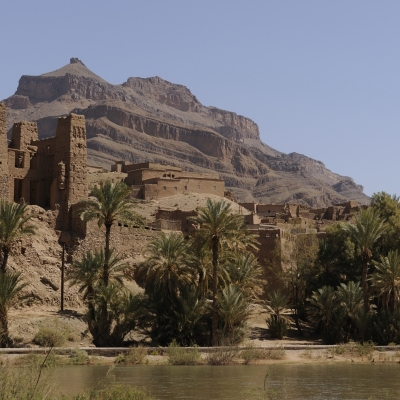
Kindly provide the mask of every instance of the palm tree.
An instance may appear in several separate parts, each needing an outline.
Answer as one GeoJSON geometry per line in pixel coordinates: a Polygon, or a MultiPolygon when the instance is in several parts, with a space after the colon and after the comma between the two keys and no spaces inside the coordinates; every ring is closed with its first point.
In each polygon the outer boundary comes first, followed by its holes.
{"type": "Polygon", "coordinates": [[[31,225],[27,225],[27,223],[34,215],[26,215],[27,208],[27,204],[19,204],[0,199],[0,247],[2,255],[2,260],[1,271],[5,274],[10,250],[15,242],[23,236],[29,234],[35,234],[35,228],[31,225]]]}
{"type": "Polygon", "coordinates": [[[246,295],[254,299],[258,299],[258,296],[262,294],[263,290],[262,285],[264,282],[261,278],[263,271],[256,258],[252,253],[245,253],[235,257],[230,263],[229,261],[226,269],[232,284],[239,286],[246,295]]]}
{"type": "Polygon", "coordinates": [[[368,274],[368,266],[373,254],[372,253],[372,248],[378,239],[382,236],[386,229],[385,223],[374,209],[370,208],[366,210],[361,210],[359,214],[354,219],[354,224],[346,224],[342,225],[342,228],[349,233],[352,240],[359,249],[362,266],[362,284],[364,307],[364,311],[368,313],[369,307],[368,274]]]}
{"type": "Polygon", "coordinates": [[[233,344],[243,339],[245,332],[245,323],[251,313],[249,305],[248,298],[243,293],[240,287],[230,284],[223,289],[217,296],[218,308],[218,316],[222,324],[222,340],[228,340],[228,344],[233,344]]]}
{"type": "Polygon", "coordinates": [[[130,226],[144,226],[143,218],[138,215],[133,209],[134,202],[129,198],[131,190],[124,182],[119,182],[114,185],[108,180],[100,183],[100,186],[92,188],[92,195],[95,199],[90,199],[82,202],[82,206],[77,212],[85,223],[92,220],[97,220],[99,228],[104,225],[106,231],[105,236],[105,254],[103,270],[103,282],[107,287],[109,280],[110,241],[112,225],[117,222],[130,226]]]}
{"type": "MultiPolygon", "coordinates": [[[[83,293],[83,300],[88,301],[88,308],[89,312],[88,316],[90,321],[94,321],[94,296],[96,288],[103,283],[102,278],[102,270],[105,260],[104,252],[103,249],[97,250],[97,249],[93,252],[89,250],[82,259],[73,263],[72,268],[68,271],[67,280],[71,282],[70,286],[78,286],[79,293],[83,293]]],[[[109,272],[109,280],[118,283],[116,284],[122,285],[122,280],[126,275],[127,265],[122,262],[122,258],[113,255],[114,249],[110,249],[109,272]]]]}
{"type": "MultiPolygon", "coordinates": [[[[346,342],[349,340],[351,332],[353,331],[357,322],[362,315],[363,305],[363,291],[360,287],[359,283],[351,281],[346,284],[342,283],[337,288],[337,296],[339,308],[342,314],[344,319],[341,324],[346,330],[344,339],[346,342]]],[[[363,318],[368,314],[365,311],[363,318]]]]}
{"type": "Polygon", "coordinates": [[[213,345],[217,345],[217,333],[218,305],[217,301],[218,283],[218,268],[220,260],[220,254],[223,244],[232,247],[234,243],[236,251],[244,251],[249,243],[249,237],[252,235],[246,236],[246,227],[244,223],[243,216],[231,213],[230,204],[223,201],[213,201],[208,198],[206,207],[199,209],[197,217],[190,218],[198,227],[197,241],[211,249],[213,270],[212,277],[212,324],[211,341],[213,345]]]}
{"type": "Polygon", "coordinates": [[[147,289],[151,288],[151,292],[159,291],[162,296],[171,296],[177,293],[179,289],[193,281],[193,275],[186,264],[187,255],[188,251],[188,247],[183,236],[179,234],[173,234],[167,235],[162,232],[159,237],[150,243],[148,247],[149,258],[138,267],[135,274],[137,281],[144,282],[147,289]]]}
{"type": "Polygon", "coordinates": [[[390,251],[387,257],[380,256],[380,262],[374,262],[375,268],[376,269],[372,276],[372,283],[374,287],[378,292],[378,296],[382,296],[382,301],[385,308],[390,308],[392,312],[397,309],[400,297],[400,255],[398,251],[390,251]]]}
{"type": "Polygon", "coordinates": [[[115,313],[110,313],[110,301],[116,302],[120,297],[119,292],[124,292],[123,283],[123,278],[129,277],[127,274],[128,267],[118,255],[114,256],[114,249],[110,249],[109,270],[109,284],[105,286],[102,273],[105,260],[104,249],[92,251],[88,251],[82,259],[73,263],[72,268],[68,271],[67,280],[71,282],[71,286],[78,286],[78,291],[83,294],[83,299],[87,301],[88,309],[87,319],[89,330],[93,337],[93,341],[96,346],[112,345],[113,341],[111,330],[112,326],[116,327],[115,321],[116,317],[115,313]],[[115,295],[115,299],[110,299],[110,296],[104,296],[105,291],[109,294],[115,295]]]}
{"type": "Polygon", "coordinates": [[[337,303],[337,292],[330,286],[323,286],[323,287],[314,292],[309,300],[309,311],[310,319],[316,330],[324,332],[332,327],[332,324],[335,319],[335,315],[337,303]]]}
{"type": "Polygon", "coordinates": [[[21,291],[27,284],[22,282],[21,283],[20,273],[16,273],[6,272],[7,273],[0,272],[0,347],[6,347],[10,345],[10,341],[8,329],[8,311],[12,305],[16,302],[17,296],[21,291]]]}
{"type": "Polygon", "coordinates": [[[285,336],[289,326],[292,321],[291,315],[291,311],[289,308],[289,299],[286,295],[279,291],[273,291],[268,295],[269,300],[266,301],[264,305],[266,309],[270,314],[266,321],[269,327],[270,333],[273,338],[281,339],[285,336]]]}
{"type": "MultiPolygon", "coordinates": [[[[187,262],[188,267],[190,268],[197,277],[197,284],[199,288],[199,296],[203,296],[207,295],[212,285],[213,268],[212,259],[212,253],[210,249],[204,246],[192,243],[190,247],[187,262]]],[[[230,280],[228,269],[228,267],[223,267],[218,269],[218,290],[229,284],[230,280]]],[[[226,260],[230,260],[232,253],[223,249],[223,254],[220,253],[220,258],[226,260]]]]}

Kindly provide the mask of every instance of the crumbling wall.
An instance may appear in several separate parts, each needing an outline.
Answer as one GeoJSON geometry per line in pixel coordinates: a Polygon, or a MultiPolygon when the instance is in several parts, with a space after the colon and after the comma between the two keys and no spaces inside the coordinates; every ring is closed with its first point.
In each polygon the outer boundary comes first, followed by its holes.
{"type": "Polygon", "coordinates": [[[9,200],[9,185],[8,162],[8,150],[7,141],[6,118],[6,110],[5,103],[0,103],[0,198],[9,200]]]}

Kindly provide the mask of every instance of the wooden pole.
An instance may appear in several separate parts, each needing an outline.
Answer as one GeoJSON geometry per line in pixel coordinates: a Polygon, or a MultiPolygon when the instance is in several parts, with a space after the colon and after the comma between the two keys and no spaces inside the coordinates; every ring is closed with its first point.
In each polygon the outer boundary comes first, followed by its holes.
{"type": "Polygon", "coordinates": [[[65,247],[65,243],[63,243],[62,246],[62,256],[61,275],[61,311],[65,310],[64,309],[64,269],[65,247]]]}

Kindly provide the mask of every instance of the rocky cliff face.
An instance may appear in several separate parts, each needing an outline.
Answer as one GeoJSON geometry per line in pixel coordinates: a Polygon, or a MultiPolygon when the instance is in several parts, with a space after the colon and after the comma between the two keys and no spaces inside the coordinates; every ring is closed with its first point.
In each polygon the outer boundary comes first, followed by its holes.
{"type": "Polygon", "coordinates": [[[41,138],[54,135],[57,116],[73,112],[85,115],[87,123],[87,130],[89,163],[109,168],[113,160],[122,159],[132,162],[153,161],[179,165],[190,171],[217,172],[225,179],[227,187],[242,201],[281,202],[294,201],[315,206],[322,206],[351,199],[368,202],[368,198],[351,178],[338,175],[326,169],[323,163],[297,153],[285,154],[273,149],[261,142],[257,124],[251,120],[232,112],[202,105],[187,87],[168,82],[158,77],[146,78],[130,78],[122,85],[112,85],[93,73],[78,59],[72,58],[69,64],[55,71],[39,76],[22,76],[15,94],[6,100],[8,108],[8,130],[14,121],[25,120],[37,120],[41,138]]]}

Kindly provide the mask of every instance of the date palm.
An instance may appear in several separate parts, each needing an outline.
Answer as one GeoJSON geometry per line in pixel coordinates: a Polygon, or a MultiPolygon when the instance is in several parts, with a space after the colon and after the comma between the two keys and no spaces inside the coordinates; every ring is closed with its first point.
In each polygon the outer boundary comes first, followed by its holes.
{"type": "Polygon", "coordinates": [[[0,246],[2,258],[1,270],[4,274],[6,272],[7,264],[10,250],[15,242],[25,235],[35,233],[35,228],[31,225],[26,224],[33,217],[32,214],[28,215],[27,212],[27,204],[19,204],[0,199],[0,246]]]}
{"type": "Polygon", "coordinates": [[[361,210],[359,214],[354,219],[354,224],[346,224],[342,225],[343,229],[349,233],[352,241],[354,242],[360,252],[360,257],[362,265],[362,284],[364,308],[364,312],[368,312],[369,308],[368,270],[368,267],[373,255],[372,250],[373,246],[386,230],[385,222],[375,210],[371,208],[365,210],[361,210]]]}
{"type": "Polygon", "coordinates": [[[230,204],[223,200],[219,201],[213,201],[208,198],[206,207],[200,208],[197,216],[190,219],[197,225],[198,229],[196,240],[211,250],[213,271],[212,276],[212,326],[211,339],[212,345],[217,345],[218,304],[217,302],[218,282],[218,274],[220,259],[220,254],[224,245],[232,248],[234,246],[237,251],[245,251],[247,246],[253,242],[248,238],[251,236],[246,234],[247,230],[242,216],[237,214],[233,214],[230,209],[230,204]]]}
{"type": "Polygon", "coordinates": [[[335,320],[335,316],[337,305],[337,292],[330,286],[324,286],[313,293],[309,300],[308,298],[309,306],[309,313],[310,319],[315,329],[323,332],[332,328],[332,324],[335,320]]]}
{"type": "MultiPolygon", "coordinates": [[[[103,283],[102,276],[102,271],[105,260],[105,257],[103,249],[97,250],[92,251],[88,251],[82,259],[74,262],[71,268],[68,272],[67,279],[70,283],[71,286],[78,286],[79,293],[83,293],[83,300],[87,301],[89,311],[88,316],[89,322],[94,320],[94,297],[96,289],[103,283]]],[[[115,282],[120,285],[122,285],[122,280],[126,275],[127,266],[119,256],[114,256],[114,249],[110,249],[109,272],[109,277],[110,281],[115,282]]]]}
{"type": "Polygon", "coordinates": [[[338,310],[343,320],[340,324],[344,329],[345,333],[344,339],[346,342],[349,340],[350,336],[355,329],[357,322],[361,322],[359,317],[365,318],[367,313],[362,314],[363,308],[363,300],[364,294],[358,282],[356,283],[351,281],[346,284],[342,282],[337,288],[337,292],[338,310]]]}
{"type": "Polygon", "coordinates": [[[378,291],[378,296],[382,296],[382,301],[385,308],[390,308],[392,312],[397,309],[400,297],[400,255],[398,251],[390,251],[386,257],[381,256],[379,262],[374,262],[375,267],[375,271],[372,275],[372,285],[378,291]]]}
{"type": "Polygon", "coordinates": [[[20,277],[20,273],[5,272],[7,273],[0,272],[0,347],[6,347],[10,345],[10,341],[8,327],[8,313],[9,309],[13,306],[17,299],[17,296],[21,291],[27,284],[22,282],[20,277]]]}
{"type": "Polygon", "coordinates": [[[263,271],[256,258],[252,253],[243,253],[243,254],[236,256],[232,261],[228,262],[226,269],[232,284],[239,286],[246,295],[254,299],[258,299],[258,296],[262,294],[263,290],[262,286],[264,282],[261,278],[263,271]]]}
{"type": "Polygon", "coordinates": [[[103,282],[107,287],[109,280],[109,262],[111,254],[110,246],[111,228],[117,222],[130,226],[144,226],[143,218],[138,215],[134,210],[134,203],[130,196],[130,188],[123,182],[119,182],[115,184],[108,180],[100,183],[99,187],[92,188],[92,195],[94,198],[82,202],[82,206],[77,212],[80,217],[84,222],[88,222],[92,220],[97,220],[99,227],[105,226],[105,242],[103,276],[103,282]]]}
{"type": "Polygon", "coordinates": [[[187,266],[186,259],[187,261],[188,247],[182,234],[173,234],[167,235],[161,232],[160,236],[150,243],[147,250],[149,254],[149,258],[138,267],[136,271],[136,279],[140,282],[144,282],[147,289],[151,288],[151,292],[159,292],[163,296],[173,296],[184,286],[190,284],[193,280],[193,275],[187,266]]]}
{"type": "Polygon", "coordinates": [[[221,323],[223,339],[228,341],[228,344],[233,344],[243,339],[245,332],[245,321],[250,317],[251,312],[247,296],[245,296],[240,287],[230,284],[223,289],[217,296],[218,308],[218,316],[221,323]]]}

